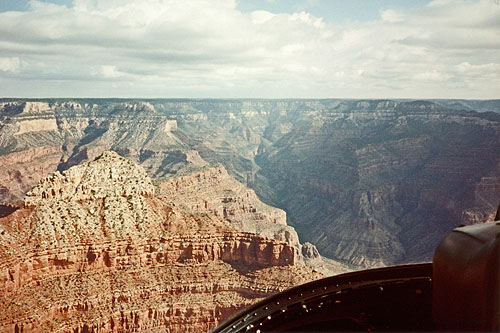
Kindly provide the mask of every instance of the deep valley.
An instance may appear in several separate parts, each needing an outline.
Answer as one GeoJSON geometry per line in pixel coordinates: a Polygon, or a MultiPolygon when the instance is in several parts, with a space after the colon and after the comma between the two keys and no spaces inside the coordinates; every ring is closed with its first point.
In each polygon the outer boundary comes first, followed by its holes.
{"type": "Polygon", "coordinates": [[[188,174],[207,166],[223,165],[230,175],[254,190],[261,200],[286,212],[287,223],[295,228],[301,241],[315,244],[322,255],[357,267],[369,267],[429,260],[437,243],[446,232],[458,225],[482,222],[492,217],[500,197],[500,101],[437,100],[433,101],[348,100],[104,100],[82,99],[78,100],[3,100],[0,105],[0,161],[3,171],[0,177],[0,200],[5,204],[23,199],[26,192],[49,173],[91,160],[106,150],[112,150],[140,164],[151,177],[162,179],[173,175],[188,174]]]}

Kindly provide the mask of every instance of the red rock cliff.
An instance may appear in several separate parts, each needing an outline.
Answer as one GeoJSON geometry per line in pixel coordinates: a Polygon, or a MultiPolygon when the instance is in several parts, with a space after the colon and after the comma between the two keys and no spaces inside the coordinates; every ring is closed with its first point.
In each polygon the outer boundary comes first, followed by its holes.
{"type": "Polygon", "coordinates": [[[45,178],[26,197],[25,206],[0,220],[0,331],[10,332],[23,331],[118,332],[140,330],[179,332],[195,332],[206,331],[239,309],[276,292],[321,276],[311,269],[295,264],[297,259],[293,247],[286,243],[235,230],[229,223],[213,215],[188,213],[178,208],[169,206],[154,196],[154,186],[141,168],[114,153],[106,152],[97,160],[45,178]]]}

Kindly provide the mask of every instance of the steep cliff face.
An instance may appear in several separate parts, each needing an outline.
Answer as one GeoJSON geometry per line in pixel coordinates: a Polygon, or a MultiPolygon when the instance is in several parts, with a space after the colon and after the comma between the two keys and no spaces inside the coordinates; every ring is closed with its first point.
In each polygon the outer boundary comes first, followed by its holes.
{"type": "Polygon", "coordinates": [[[142,168],[112,152],[106,152],[94,161],[46,177],[25,196],[24,207],[0,219],[0,331],[62,331],[85,332],[95,330],[115,332],[138,330],[185,332],[206,331],[240,308],[281,290],[323,276],[309,268],[297,264],[296,250],[289,244],[234,229],[229,223],[213,215],[192,214],[166,204],[155,196],[155,187],[142,168]]]}
{"type": "MultiPolygon", "coordinates": [[[[422,102],[361,101],[343,103],[318,115],[318,121],[311,117],[305,125],[296,124],[290,131],[272,144],[262,148],[256,160],[260,167],[258,176],[266,180],[261,182],[277,192],[272,198],[277,206],[286,210],[292,224],[304,240],[314,243],[323,254],[359,265],[374,266],[413,261],[429,260],[437,244],[446,232],[460,224],[483,221],[486,216],[494,211],[500,196],[499,186],[500,117],[495,114],[451,111],[433,103],[422,102]]],[[[293,121],[290,114],[283,121],[293,121]]],[[[264,186],[258,193],[267,193],[264,186]]]]}
{"type": "Polygon", "coordinates": [[[159,185],[161,197],[168,201],[187,210],[200,213],[208,213],[222,218],[228,221],[239,230],[255,233],[271,238],[286,242],[294,246],[299,246],[298,236],[292,228],[286,225],[286,214],[283,210],[266,205],[257,198],[255,192],[237,181],[228,174],[224,167],[219,165],[214,167],[206,167],[199,171],[186,175],[173,176],[168,178],[159,185]]]}
{"type": "Polygon", "coordinates": [[[296,257],[299,263],[310,266],[327,275],[339,274],[349,270],[346,266],[337,262],[329,261],[325,262],[314,245],[309,243],[302,245],[294,228],[286,225],[286,213],[282,210],[268,205],[259,200],[255,192],[231,177],[222,165],[208,166],[194,172],[168,177],[159,184],[160,192],[159,198],[176,206],[191,212],[214,215],[227,221],[238,230],[255,234],[286,243],[294,248],[296,257]]]}
{"type": "Polygon", "coordinates": [[[39,179],[56,170],[63,171],[74,165],[94,159],[104,151],[111,148],[143,164],[151,175],[156,177],[176,172],[191,162],[195,167],[205,163],[176,136],[177,121],[170,116],[157,112],[151,104],[143,102],[131,103],[110,103],[90,100],[85,102],[26,102],[20,101],[0,102],[0,152],[2,165],[8,168],[6,176],[0,176],[0,202],[21,199],[28,190],[36,184],[39,179]]]}
{"type": "Polygon", "coordinates": [[[33,182],[45,175],[30,172],[31,168],[41,165],[43,170],[64,170],[74,164],[94,157],[108,147],[143,165],[150,176],[165,177],[202,168],[208,163],[221,163],[232,176],[255,191],[262,200],[286,211],[289,224],[295,227],[302,241],[308,241],[316,245],[321,254],[357,265],[375,266],[429,259],[438,241],[455,225],[480,222],[495,212],[500,194],[500,134],[499,101],[412,101],[276,100],[151,100],[147,102],[100,100],[60,101],[53,100],[36,102],[4,101],[0,120],[0,152],[5,157],[43,147],[54,149],[51,159],[22,163],[9,167],[10,173],[0,176],[0,201],[20,199],[33,182]],[[41,121],[39,127],[25,121],[41,121]],[[51,119],[55,119],[56,130],[51,119]]]}
{"type": "Polygon", "coordinates": [[[56,170],[62,155],[61,147],[40,146],[42,147],[30,148],[19,152],[15,152],[0,156],[0,165],[2,168],[2,172],[0,175],[0,198],[4,201],[13,201],[23,198],[26,192],[30,189],[37,183],[39,179],[56,170]]]}

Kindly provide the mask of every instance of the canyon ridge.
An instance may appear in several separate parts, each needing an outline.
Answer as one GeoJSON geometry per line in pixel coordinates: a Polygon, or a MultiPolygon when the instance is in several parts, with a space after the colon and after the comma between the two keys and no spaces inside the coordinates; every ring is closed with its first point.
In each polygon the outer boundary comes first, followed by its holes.
{"type": "Polygon", "coordinates": [[[257,199],[255,193],[230,177],[222,166],[204,167],[196,172],[163,180],[151,179],[140,166],[112,151],[106,151],[94,160],[71,167],[61,173],[57,171],[41,179],[10,214],[0,219],[0,331],[11,332],[34,331],[109,332],[142,331],[193,332],[207,331],[238,310],[268,296],[293,286],[323,277],[321,271],[333,274],[348,271],[346,266],[321,258],[312,244],[300,244],[294,229],[286,225],[284,211],[265,205],[257,199]],[[212,183],[226,194],[217,201],[212,190],[210,202],[202,202],[204,212],[197,211],[198,196],[187,202],[175,194],[193,194],[212,183]]]}
{"type": "MultiPolygon", "coordinates": [[[[313,243],[322,255],[358,267],[370,267],[429,260],[437,243],[452,228],[462,224],[478,223],[492,218],[500,197],[500,101],[436,100],[430,101],[386,100],[152,100],[69,99],[25,100],[3,99],[0,103],[0,196],[4,216],[14,210],[17,201],[25,200],[28,191],[51,172],[64,170],[95,158],[108,149],[141,165],[150,177],[160,180],[208,168],[215,173],[219,164],[233,177],[254,191],[260,200],[285,211],[288,225],[295,228],[298,237],[292,232],[267,230],[264,236],[306,244],[304,253],[316,253],[313,243]]],[[[227,195],[227,207],[210,207],[213,203],[200,197],[182,201],[198,214],[212,214],[231,220],[231,212],[243,212],[248,206],[230,200],[243,197],[236,192],[227,195]]],[[[264,232],[257,222],[248,216],[242,219],[251,222],[232,221],[249,226],[247,231],[264,232]]],[[[171,183],[160,187],[165,194],[175,192],[175,186],[171,183]]],[[[270,212],[270,220],[282,220],[278,213],[270,212]]]]}

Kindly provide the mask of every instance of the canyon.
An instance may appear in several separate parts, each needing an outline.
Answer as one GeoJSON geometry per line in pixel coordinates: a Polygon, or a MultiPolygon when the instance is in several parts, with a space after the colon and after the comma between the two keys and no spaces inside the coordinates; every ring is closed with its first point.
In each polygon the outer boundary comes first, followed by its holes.
{"type": "MultiPolygon", "coordinates": [[[[500,196],[500,101],[438,100],[429,101],[395,100],[188,100],[184,99],[158,100],[62,99],[28,100],[5,99],[0,101],[0,158],[3,171],[0,175],[0,199],[6,212],[11,212],[16,201],[24,200],[26,193],[51,171],[61,171],[95,158],[105,151],[111,149],[141,165],[149,176],[164,182],[163,193],[173,193],[175,185],[170,177],[217,172],[218,165],[222,165],[229,175],[253,190],[259,199],[286,212],[287,227],[280,223],[264,228],[260,226],[259,218],[243,200],[246,193],[227,193],[227,202],[217,203],[204,199],[209,192],[189,200],[184,196],[170,202],[198,214],[214,214],[231,220],[231,212],[238,212],[242,219],[233,221],[235,225],[246,225],[248,232],[262,232],[263,236],[292,242],[297,253],[316,253],[358,267],[371,267],[430,260],[435,247],[441,238],[455,226],[482,222],[493,218],[500,196]],[[299,237],[291,232],[285,233],[292,226],[299,237]]],[[[177,185],[188,188],[195,186],[187,181],[177,185]]],[[[211,187],[208,182],[200,188],[201,194],[211,187]]],[[[270,220],[283,221],[277,214],[270,220]]]]}
{"type": "MultiPolygon", "coordinates": [[[[292,286],[325,276],[312,266],[321,259],[313,246],[299,244],[297,239],[290,236],[280,241],[241,229],[236,222],[255,220],[251,227],[261,224],[277,224],[282,228],[273,235],[277,238],[295,231],[285,225],[285,212],[259,202],[254,192],[230,178],[222,166],[204,169],[194,174],[163,179],[151,179],[141,166],[111,151],[105,151],[95,159],[43,177],[24,197],[14,210],[0,219],[0,331],[11,332],[33,331],[110,332],[138,331],[194,332],[207,331],[239,309],[292,286]],[[248,208],[238,212],[233,205],[232,221],[221,217],[218,201],[211,201],[212,212],[196,212],[192,209],[198,198],[181,205],[176,193],[188,193],[193,182],[204,177],[223,188],[229,183],[239,190],[248,208]]],[[[337,273],[347,270],[341,264],[337,273]]],[[[223,204],[227,200],[227,196],[220,199],[223,204]]]]}

